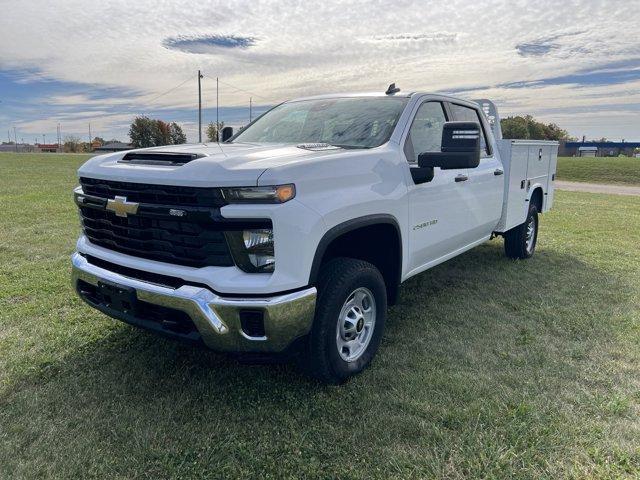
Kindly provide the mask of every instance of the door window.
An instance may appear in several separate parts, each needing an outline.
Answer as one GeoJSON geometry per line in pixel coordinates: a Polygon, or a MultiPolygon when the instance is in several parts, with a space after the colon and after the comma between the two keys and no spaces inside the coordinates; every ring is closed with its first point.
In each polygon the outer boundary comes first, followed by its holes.
{"type": "Polygon", "coordinates": [[[483,124],[479,116],[479,112],[475,109],[457,104],[450,104],[451,110],[455,121],[476,122],[480,125],[481,134],[481,156],[490,156],[489,148],[487,144],[483,124]]]}
{"type": "Polygon", "coordinates": [[[443,107],[440,102],[426,102],[420,106],[415,116],[405,143],[404,150],[408,162],[413,163],[417,163],[419,154],[427,152],[440,152],[443,129],[446,119],[443,107]]]}

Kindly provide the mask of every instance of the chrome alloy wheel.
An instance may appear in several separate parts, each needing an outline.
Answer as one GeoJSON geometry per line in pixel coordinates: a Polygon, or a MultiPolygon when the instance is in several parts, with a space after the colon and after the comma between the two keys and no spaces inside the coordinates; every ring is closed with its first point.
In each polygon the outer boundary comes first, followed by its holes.
{"type": "Polygon", "coordinates": [[[360,358],[367,348],[372,338],[376,319],[376,306],[375,299],[371,291],[364,287],[360,287],[351,293],[347,298],[339,314],[336,337],[336,342],[338,351],[342,359],[347,362],[353,362],[360,358]]]}
{"type": "Polygon", "coordinates": [[[531,215],[527,224],[526,229],[526,249],[529,254],[533,251],[536,234],[537,220],[534,215],[531,215]]]}

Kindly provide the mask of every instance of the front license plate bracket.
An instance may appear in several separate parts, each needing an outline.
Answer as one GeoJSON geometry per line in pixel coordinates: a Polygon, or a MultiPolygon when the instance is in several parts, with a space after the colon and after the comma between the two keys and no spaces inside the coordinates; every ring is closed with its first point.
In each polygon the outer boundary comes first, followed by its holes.
{"type": "Polygon", "coordinates": [[[114,283],[103,281],[98,281],[98,293],[100,294],[101,302],[106,307],[127,314],[135,314],[137,303],[137,296],[134,288],[121,285],[114,283]]]}

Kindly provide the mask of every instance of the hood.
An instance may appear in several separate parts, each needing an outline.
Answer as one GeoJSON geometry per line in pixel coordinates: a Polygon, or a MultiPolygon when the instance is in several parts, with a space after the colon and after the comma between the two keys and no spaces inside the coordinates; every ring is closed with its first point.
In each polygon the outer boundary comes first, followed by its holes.
{"type": "Polygon", "coordinates": [[[329,155],[333,156],[345,152],[341,149],[319,144],[297,146],[286,144],[274,145],[241,143],[221,144],[206,144],[178,145],[140,149],[97,156],[91,159],[81,166],[78,175],[109,180],[174,185],[205,186],[234,186],[257,185],[258,179],[267,169],[316,160],[329,155]],[[121,161],[128,152],[153,153],[195,153],[203,156],[182,165],[169,164],[165,165],[129,163],[121,161]]]}

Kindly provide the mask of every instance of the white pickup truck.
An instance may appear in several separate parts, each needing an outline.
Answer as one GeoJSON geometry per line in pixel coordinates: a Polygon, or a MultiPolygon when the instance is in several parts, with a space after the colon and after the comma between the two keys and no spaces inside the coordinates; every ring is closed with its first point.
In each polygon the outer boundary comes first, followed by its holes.
{"type": "Polygon", "coordinates": [[[401,93],[393,86],[384,93],[316,96],[289,101],[276,106],[234,136],[225,129],[222,142],[152,148],[96,156],[79,168],[79,185],[73,194],[81,215],[83,232],[72,259],[74,288],[87,303],[108,315],[137,326],[227,352],[292,353],[310,374],[325,382],[338,383],[363,370],[373,359],[382,337],[388,305],[396,301],[401,282],[499,235],[504,237],[507,257],[523,259],[533,256],[538,232],[538,214],[552,208],[558,144],[554,142],[502,140],[498,113],[490,101],[473,102],[430,93],[401,93]]]}

